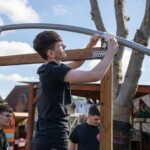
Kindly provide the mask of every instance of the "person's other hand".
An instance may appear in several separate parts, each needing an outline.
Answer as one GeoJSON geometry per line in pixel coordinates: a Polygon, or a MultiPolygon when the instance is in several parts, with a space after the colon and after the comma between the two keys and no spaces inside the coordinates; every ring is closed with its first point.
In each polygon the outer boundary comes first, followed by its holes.
{"type": "Polygon", "coordinates": [[[97,43],[98,41],[102,36],[98,34],[94,34],[90,39],[89,44],[88,42],[87,48],[89,48],[94,47],[97,43]]]}
{"type": "Polygon", "coordinates": [[[119,46],[116,38],[114,37],[111,38],[109,38],[108,45],[108,49],[109,51],[113,51],[115,55],[118,50],[119,46]]]}
{"type": "Polygon", "coordinates": [[[102,35],[102,39],[103,37],[105,41],[108,42],[111,38],[116,37],[112,34],[107,32],[104,32],[102,35]]]}

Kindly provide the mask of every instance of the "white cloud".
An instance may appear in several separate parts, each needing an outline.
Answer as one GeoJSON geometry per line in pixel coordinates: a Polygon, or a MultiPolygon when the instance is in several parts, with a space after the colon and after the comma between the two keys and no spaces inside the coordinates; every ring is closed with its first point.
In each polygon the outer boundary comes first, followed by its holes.
{"type": "Polygon", "coordinates": [[[13,23],[25,23],[29,22],[27,23],[36,22],[40,22],[40,21],[39,17],[37,13],[32,7],[28,5],[28,1],[26,0],[0,0],[0,14],[6,15],[13,23]]]}
{"type": "Polygon", "coordinates": [[[31,53],[35,53],[35,52],[32,47],[28,44],[23,42],[18,42],[14,41],[10,42],[6,41],[1,41],[0,44],[0,56],[6,56],[11,55],[24,54],[31,53]]]}
{"type": "Polygon", "coordinates": [[[23,77],[18,74],[5,75],[1,74],[0,75],[0,82],[1,80],[10,81],[25,81],[23,82],[28,81],[28,82],[31,81],[37,81],[39,80],[34,77],[23,77]]]}
{"type": "Polygon", "coordinates": [[[52,7],[53,10],[55,15],[57,16],[58,14],[58,16],[63,15],[68,13],[68,11],[65,5],[58,4],[60,5],[56,5],[52,7]]]}

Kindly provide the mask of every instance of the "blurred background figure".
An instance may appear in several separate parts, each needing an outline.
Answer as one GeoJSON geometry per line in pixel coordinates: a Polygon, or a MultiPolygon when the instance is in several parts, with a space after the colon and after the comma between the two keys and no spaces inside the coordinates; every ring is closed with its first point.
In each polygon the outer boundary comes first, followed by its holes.
{"type": "Polygon", "coordinates": [[[9,143],[8,143],[6,135],[3,129],[4,129],[4,126],[9,126],[11,121],[13,109],[8,105],[6,104],[2,104],[1,102],[0,107],[0,150],[7,150],[9,146],[9,143]]]}

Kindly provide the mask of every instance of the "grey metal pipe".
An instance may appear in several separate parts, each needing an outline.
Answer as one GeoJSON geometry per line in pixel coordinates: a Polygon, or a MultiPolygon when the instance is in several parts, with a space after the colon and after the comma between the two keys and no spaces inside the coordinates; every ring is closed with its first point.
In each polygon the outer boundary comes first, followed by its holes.
{"type": "MultiPolygon", "coordinates": [[[[0,26],[0,32],[5,31],[19,29],[29,29],[33,28],[50,29],[61,30],[66,31],[75,32],[88,35],[98,34],[102,35],[104,33],[101,31],[97,31],[85,28],[72,26],[67,25],[55,24],[38,23],[29,23],[25,24],[14,24],[10,25],[0,26]]],[[[121,37],[117,36],[114,36],[117,38],[118,42],[118,43],[130,48],[138,51],[145,54],[150,56],[150,49],[144,46],[134,42],[130,41],[127,40],[121,37]]]]}

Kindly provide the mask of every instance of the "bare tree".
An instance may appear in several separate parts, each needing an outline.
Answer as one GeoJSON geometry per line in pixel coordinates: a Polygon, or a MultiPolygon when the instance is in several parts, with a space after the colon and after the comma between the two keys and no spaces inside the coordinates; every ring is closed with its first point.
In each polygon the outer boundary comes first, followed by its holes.
{"type": "MultiPolygon", "coordinates": [[[[135,95],[140,77],[142,72],[141,70],[144,58],[144,54],[141,53],[134,50],[132,50],[132,52],[128,67],[124,78],[124,81],[122,81],[122,59],[124,51],[124,46],[120,45],[119,50],[114,59],[114,104],[113,108],[114,116],[114,139],[115,137],[115,133],[119,131],[119,127],[120,128],[122,132],[126,137],[127,140],[129,140],[130,119],[131,109],[131,103],[135,95]]],[[[127,22],[131,19],[125,15],[125,0],[114,0],[114,4],[116,19],[117,24],[116,35],[121,36],[119,37],[127,38],[128,34],[127,22]]],[[[146,0],[145,7],[145,13],[141,25],[135,34],[134,38],[134,42],[138,43],[145,46],[148,46],[148,41],[150,37],[150,0],[146,0]]],[[[101,14],[98,2],[100,1],[96,0],[90,0],[91,8],[91,12],[92,18],[95,23],[96,29],[102,31],[106,31],[101,14]]],[[[129,149],[129,141],[127,141],[127,147],[123,147],[126,149],[129,149]]],[[[114,149],[117,148],[118,147],[114,147],[114,149]]]]}

